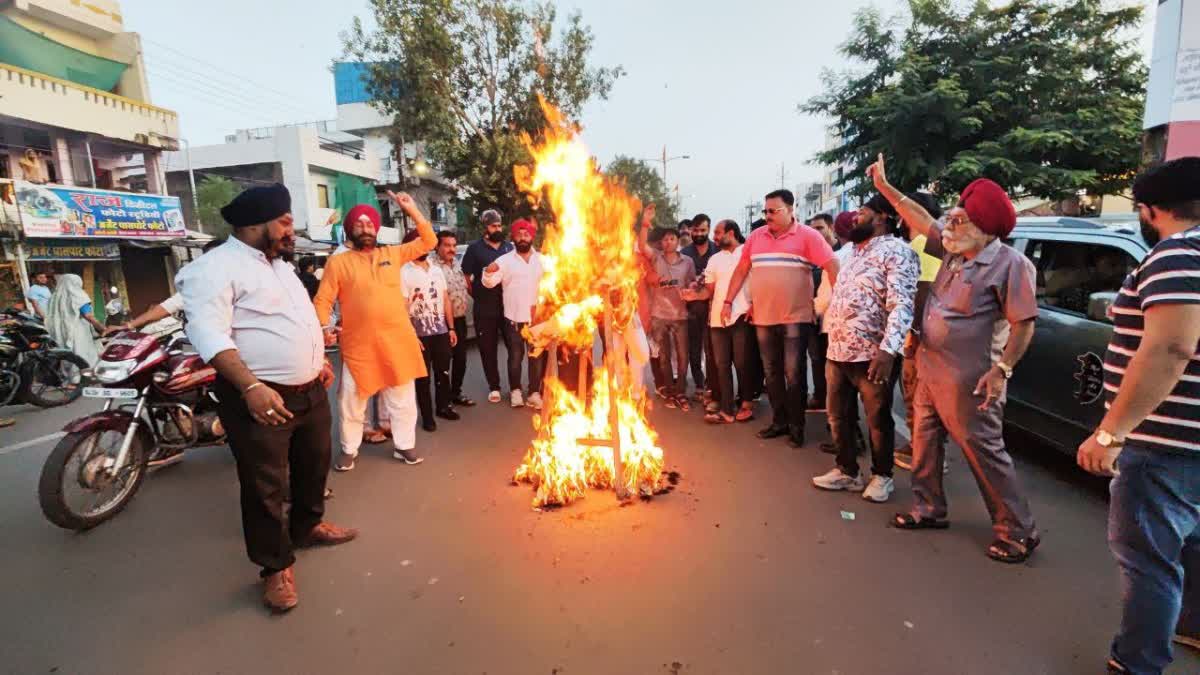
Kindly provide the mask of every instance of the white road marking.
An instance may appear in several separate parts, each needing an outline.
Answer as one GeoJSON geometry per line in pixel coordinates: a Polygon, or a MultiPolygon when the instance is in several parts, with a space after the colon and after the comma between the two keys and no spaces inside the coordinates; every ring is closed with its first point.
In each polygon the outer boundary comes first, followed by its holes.
{"type": "Polygon", "coordinates": [[[60,431],[36,438],[30,439],[10,446],[0,447],[0,456],[1,456],[27,448],[58,439],[65,436],[65,432],[60,431]]]}

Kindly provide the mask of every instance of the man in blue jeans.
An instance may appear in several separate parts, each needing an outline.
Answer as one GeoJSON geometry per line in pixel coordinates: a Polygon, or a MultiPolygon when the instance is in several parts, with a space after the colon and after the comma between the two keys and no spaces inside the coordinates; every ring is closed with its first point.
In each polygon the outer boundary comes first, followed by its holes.
{"type": "Polygon", "coordinates": [[[1200,157],[1184,157],[1153,167],[1134,180],[1133,192],[1144,239],[1154,247],[1139,267],[1127,277],[1111,309],[1114,331],[1105,359],[1104,384],[1108,411],[1094,434],[1078,448],[1077,463],[1092,473],[1112,476],[1108,539],[1121,570],[1123,617],[1107,663],[1109,673],[1160,674],[1172,661],[1172,633],[1181,642],[1194,645],[1200,636],[1195,614],[1200,608],[1200,403],[1200,157]]]}

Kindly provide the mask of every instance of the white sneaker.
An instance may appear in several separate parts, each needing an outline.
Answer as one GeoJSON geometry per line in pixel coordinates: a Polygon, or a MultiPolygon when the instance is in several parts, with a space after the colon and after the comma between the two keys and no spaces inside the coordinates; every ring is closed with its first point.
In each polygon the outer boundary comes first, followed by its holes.
{"type": "Polygon", "coordinates": [[[488,398],[489,403],[500,403],[502,396],[500,390],[494,390],[489,393],[488,398]]]}
{"type": "Polygon", "coordinates": [[[542,407],[542,399],[539,392],[534,392],[528,396],[526,404],[536,410],[540,411],[542,407]]]}
{"type": "Polygon", "coordinates": [[[835,491],[839,491],[844,490],[854,492],[863,492],[865,485],[862,476],[852,477],[846,474],[839,468],[836,467],[824,475],[815,477],[811,480],[815,486],[821,489],[835,491]]]}
{"type": "Polygon", "coordinates": [[[512,408],[520,408],[524,407],[524,401],[521,390],[513,390],[511,393],[510,403],[512,408]]]}
{"type": "Polygon", "coordinates": [[[866,500],[877,503],[883,503],[887,502],[894,491],[894,480],[890,477],[876,475],[871,478],[869,483],[863,492],[862,496],[866,500]]]}

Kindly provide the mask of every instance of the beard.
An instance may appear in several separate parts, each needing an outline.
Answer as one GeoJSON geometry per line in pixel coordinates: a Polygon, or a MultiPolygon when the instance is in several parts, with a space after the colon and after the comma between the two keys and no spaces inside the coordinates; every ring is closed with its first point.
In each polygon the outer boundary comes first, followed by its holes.
{"type": "Polygon", "coordinates": [[[871,224],[861,224],[855,226],[849,233],[849,240],[854,243],[862,243],[872,238],[875,234],[875,227],[871,224]]]}
{"type": "Polygon", "coordinates": [[[1151,247],[1156,246],[1161,240],[1161,234],[1149,223],[1139,217],[1139,222],[1142,235],[1147,244],[1151,247]]]}
{"type": "Polygon", "coordinates": [[[529,252],[532,247],[532,242],[525,242],[514,242],[515,249],[519,252],[523,254],[529,252]]]}
{"type": "Polygon", "coordinates": [[[362,250],[372,248],[376,245],[377,241],[376,235],[364,232],[350,237],[355,249],[362,250]]]}
{"type": "Polygon", "coordinates": [[[505,238],[504,231],[498,231],[491,233],[487,234],[487,239],[493,243],[502,243],[505,238]]]}
{"type": "Polygon", "coordinates": [[[697,246],[701,246],[706,245],[708,241],[708,238],[706,234],[705,236],[692,236],[692,243],[697,246]]]}

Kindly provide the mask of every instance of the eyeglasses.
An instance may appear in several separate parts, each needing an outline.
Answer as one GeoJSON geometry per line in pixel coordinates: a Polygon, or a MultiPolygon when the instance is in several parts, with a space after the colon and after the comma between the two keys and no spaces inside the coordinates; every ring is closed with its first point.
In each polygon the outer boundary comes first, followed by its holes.
{"type": "Polygon", "coordinates": [[[788,207],[777,207],[775,208],[764,208],[762,211],[763,215],[771,216],[777,213],[781,213],[786,211],[788,207]]]}
{"type": "Polygon", "coordinates": [[[945,227],[952,227],[957,228],[967,224],[972,223],[968,217],[958,216],[957,217],[947,218],[945,221],[945,227]]]}

